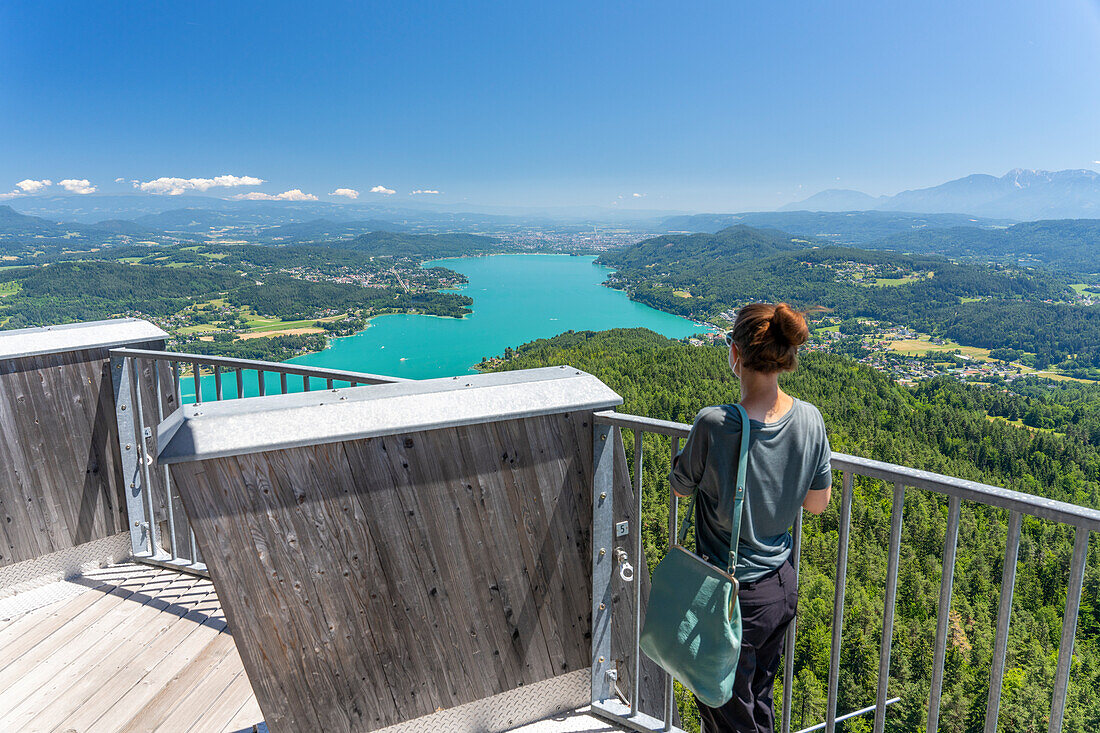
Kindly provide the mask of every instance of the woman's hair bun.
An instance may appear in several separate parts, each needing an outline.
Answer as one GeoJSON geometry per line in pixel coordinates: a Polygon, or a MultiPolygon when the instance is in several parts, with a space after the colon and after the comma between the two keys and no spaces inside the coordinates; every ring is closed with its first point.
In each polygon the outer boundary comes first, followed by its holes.
{"type": "Polygon", "coordinates": [[[768,373],[793,370],[797,365],[797,348],[809,340],[809,330],[803,312],[794,310],[787,304],[752,303],[745,306],[739,311],[731,336],[739,351],[743,366],[756,371],[768,373]]]}
{"type": "Polygon", "coordinates": [[[803,313],[792,309],[787,303],[778,303],[775,308],[772,318],[771,328],[779,338],[794,347],[801,346],[809,339],[809,330],[803,313]]]}

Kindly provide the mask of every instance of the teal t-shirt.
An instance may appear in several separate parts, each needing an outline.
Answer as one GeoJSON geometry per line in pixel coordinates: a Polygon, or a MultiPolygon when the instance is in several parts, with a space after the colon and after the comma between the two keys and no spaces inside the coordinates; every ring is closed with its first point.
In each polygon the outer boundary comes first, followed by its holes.
{"type": "MultiPolygon", "coordinates": [[[[735,576],[742,582],[751,582],[780,567],[789,558],[792,541],[790,531],[809,490],[824,490],[832,484],[831,449],[820,412],[811,404],[795,398],[792,408],[775,422],[767,423],[751,420],[748,468],[735,576]]],[[[698,414],[686,442],[669,476],[672,487],[685,496],[697,492],[695,529],[698,553],[719,567],[726,568],[729,549],[733,503],[741,436],[741,417],[734,405],[704,407],[698,414]]]]}

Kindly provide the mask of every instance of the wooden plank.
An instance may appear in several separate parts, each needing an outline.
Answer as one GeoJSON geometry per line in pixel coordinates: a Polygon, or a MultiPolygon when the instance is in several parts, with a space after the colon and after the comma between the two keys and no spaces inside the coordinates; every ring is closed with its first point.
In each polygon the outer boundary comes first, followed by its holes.
{"type": "Polygon", "coordinates": [[[218,634],[205,645],[192,661],[178,672],[165,684],[157,689],[156,694],[131,716],[127,717],[123,716],[115,717],[114,709],[101,719],[117,726],[120,733],[146,733],[154,729],[172,712],[182,699],[229,656],[235,652],[232,637],[227,634],[218,634]]]}
{"type": "Polygon", "coordinates": [[[126,618],[136,610],[136,604],[143,605],[154,598],[157,591],[173,579],[158,577],[143,584],[132,593],[107,598],[109,609],[97,616],[86,613],[88,623],[71,623],[34,647],[0,672],[0,712],[0,730],[14,729],[7,724],[23,701],[61,674],[63,670],[86,655],[95,655],[101,639],[126,623],[126,618]]]}
{"type": "MultiPolygon", "coordinates": [[[[477,636],[484,626],[468,594],[469,577],[456,570],[453,538],[436,538],[440,529],[430,505],[432,497],[447,489],[428,476],[430,470],[419,457],[408,456],[407,451],[418,442],[431,442],[430,434],[386,436],[373,442],[381,451],[378,455],[388,467],[398,504],[403,511],[410,536],[415,544],[408,556],[397,559],[413,561],[408,569],[397,571],[413,580],[414,601],[419,607],[418,614],[437,631],[433,635],[441,659],[453,659],[457,656],[465,661],[463,678],[454,682],[458,699],[465,701],[478,690],[492,684],[496,676],[493,669],[480,662],[480,649],[477,636]],[[444,618],[448,623],[436,623],[444,618]]],[[[428,658],[415,660],[414,673],[430,678],[431,674],[428,658]]],[[[436,452],[428,448],[428,454],[434,458],[436,452]]]]}
{"type": "Polygon", "coordinates": [[[145,647],[171,628],[178,616],[172,612],[176,603],[199,580],[193,576],[179,575],[170,584],[151,593],[147,602],[121,608],[116,625],[97,633],[90,628],[74,643],[61,650],[51,658],[36,666],[31,674],[38,675],[43,668],[55,670],[48,678],[21,701],[0,716],[0,727],[10,730],[39,729],[52,728],[54,723],[65,717],[97,689],[103,680],[128,665],[145,647]],[[50,724],[38,726],[30,725],[35,718],[50,724]],[[91,643],[83,652],[79,649],[87,637],[91,643]]]}
{"type": "MultiPolygon", "coordinates": [[[[209,567],[230,624],[237,629],[248,629],[252,623],[265,630],[265,644],[240,644],[244,665],[258,683],[258,694],[267,695],[269,718],[282,720],[283,701],[301,694],[302,687],[295,689],[290,686],[314,675],[318,681],[329,677],[321,668],[313,646],[300,632],[312,622],[312,615],[300,593],[300,577],[309,577],[301,565],[300,552],[279,552],[293,548],[298,540],[279,523],[278,503],[269,479],[263,471],[242,472],[242,464],[230,459],[173,467],[172,476],[179,488],[204,554],[214,558],[235,557],[242,546],[248,546],[253,563],[212,563],[209,567]],[[280,664],[284,660],[295,660],[285,675],[258,676],[267,664],[280,664]],[[254,523],[224,521],[233,518],[258,518],[254,523]],[[238,488],[243,490],[214,491],[213,486],[238,488]],[[277,557],[287,561],[277,565],[273,560],[277,557]]],[[[321,730],[320,722],[315,715],[306,719],[301,729],[321,730]]]]}
{"type": "MultiPolygon", "coordinates": [[[[503,424],[525,432],[532,453],[531,462],[535,474],[533,498],[540,499],[548,530],[539,546],[539,562],[546,569],[549,595],[555,612],[544,616],[555,624],[554,636],[561,639],[583,639],[589,631],[591,576],[587,526],[591,525],[591,447],[586,449],[571,439],[573,430],[553,428],[535,421],[517,421],[503,424]]],[[[560,656],[555,659],[555,667],[558,674],[585,668],[589,663],[589,652],[582,645],[572,644],[564,647],[560,656]]],[[[575,414],[543,418],[543,422],[552,420],[569,424],[579,418],[575,414]]]]}
{"type": "MultiPolygon", "coordinates": [[[[40,659],[67,644],[85,627],[94,623],[100,618],[149,583],[158,582],[169,572],[149,567],[139,574],[129,575],[113,583],[102,586],[92,591],[92,595],[84,594],[73,602],[81,608],[76,615],[51,614],[42,623],[40,627],[35,624],[37,615],[28,619],[29,629],[5,641],[3,648],[5,653],[0,662],[0,690],[4,690],[6,682],[19,677],[19,670],[33,666],[32,659],[40,659]],[[93,602],[89,604],[84,602],[83,596],[88,596],[93,602]]],[[[23,631],[14,627],[5,630],[5,636],[23,631]]]]}
{"type": "MultiPolygon", "coordinates": [[[[187,729],[199,733],[224,730],[227,726],[227,721],[233,721],[241,709],[251,702],[256,714],[246,726],[262,722],[262,716],[256,706],[253,692],[247,676],[241,668],[238,673],[218,697],[187,729]]],[[[161,727],[174,732],[185,730],[183,727],[169,728],[161,727]]]]}
{"type": "Polygon", "coordinates": [[[439,433],[447,442],[440,445],[439,452],[448,462],[447,467],[456,482],[456,520],[461,522],[470,564],[476,568],[485,570],[483,606],[490,615],[490,624],[504,633],[504,640],[494,654],[500,653],[502,669],[512,664],[517,670],[511,679],[541,679],[554,674],[549,648],[551,644],[560,645],[560,640],[548,640],[542,622],[530,597],[531,583],[522,553],[517,551],[499,551],[500,539],[515,534],[520,523],[515,500],[502,501],[492,498],[504,495],[506,483],[498,468],[503,452],[498,454],[490,432],[480,425],[439,433]]]}
{"type": "MultiPolygon", "coordinates": [[[[42,729],[74,730],[90,730],[103,715],[122,700],[140,696],[143,690],[149,690],[149,685],[139,686],[145,676],[155,670],[172,669],[171,674],[178,673],[190,660],[184,654],[176,654],[192,636],[205,638],[204,646],[217,631],[213,630],[207,635],[196,635],[201,625],[178,618],[161,633],[144,649],[130,659],[129,663],[116,669],[108,676],[102,672],[86,676],[81,682],[96,680],[97,684],[90,691],[86,686],[78,685],[66,692],[58,701],[58,707],[64,706],[63,715],[48,708],[29,724],[33,726],[40,724],[42,729]],[[48,718],[53,724],[48,728],[44,724],[48,718]]],[[[146,700],[134,705],[139,708],[146,700]]]]}
{"type": "MultiPolygon", "coordinates": [[[[263,721],[263,714],[254,695],[251,694],[240,708],[229,718],[227,723],[220,729],[220,733],[239,733],[243,731],[252,731],[255,726],[263,721]]],[[[248,693],[252,693],[251,686],[248,693]]]]}
{"type": "Polygon", "coordinates": [[[68,717],[78,713],[88,718],[97,708],[100,713],[124,695],[139,679],[144,670],[163,663],[170,654],[197,626],[195,622],[185,619],[186,611],[197,601],[215,593],[209,583],[192,578],[194,582],[188,587],[180,587],[168,592],[159,593],[155,601],[145,605],[128,619],[126,629],[120,636],[104,637],[101,644],[106,650],[100,658],[92,657],[81,665],[80,674],[69,680],[54,678],[49,686],[53,691],[49,693],[55,702],[39,706],[40,710],[25,726],[32,729],[52,729],[68,717]],[[189,598],[198,585],[198,598],[189,598]]]}
{"type": "Polygon", "coordinates": [[[0,670],[28,649],[73,619],[85,609],[103,598],[102,592],[92,592],[110,590],[105,586],[117,583],[132,577],[130,572],[121,572],[108,576],[86,577],[89,586],[86,591],[63,602],[39,608],[12,619],[0,629],[0,670]]]}
{"type": "MultiPolygon", "coordinates": [[[[432,710],[453,705],[462,698],[462,687],[465,669],[442,664],[435,675],[424,675],[423,668],[426,659],[443,660],[459,646],[446,616],[440,615],[439,606],[430,606],[430,599],[439,596],[437,570],[427,548],[421,522],[402,483],[407,480],[400,462],[395,465],[388,454],[395,442],[390,437],[344,443],[344,448],[355,487],[352,496],[359,502],[371,542],[375,591],[387,610],[382,611],[381,624],[372,619],[379,642],[379,658],[397,657],[404,673],[401,687],[396,688],[392,707],[385,717],[397,723],[403,716],[397,712],[432,710]],[[386,645],[385,631],[391,627],[403,643],[386,645]]],[[[381,698],[376,704],[385,710],[386,700],[381,698]]]]}
{"type": "MultiPolygon", "coordinates": [[[[207,663],[209,656],[202,653],[213,643],[226,644],[222,638],[231,639],[224,630],[219,630],[219,626],[199,622],[188,635],[165,657],[155,664],[142,665],[136,670],[141,673],[139,679],[104,710],[102,706],[97,704],[78,710],[74,717],[62,722],[58,730],[93,730],[110,725],[116,728],[126,725],[138,717],[141,711],[154,700],[171,681],[185,674],[190,667],[207,663]]],[[[127,676],[120,684],[131,679],[127,676]]]]}
{"type": "MultiPolygon", "coordinates": [[[[150,718],[141,719],[141,730],[165,733],[176,733],[193,729],[204,715],[210,711],[223,695],[234,693],[229,689],[237,678],[244,676],[239,657],[234,649],[214,665],[204,670],[204,674],[196,680],[190,690],[183,691],[178,695],[175,706],[160,721],[150,718]]],[[[211,724],[205,730],[216,729],[221,724],[211,724]]]]}

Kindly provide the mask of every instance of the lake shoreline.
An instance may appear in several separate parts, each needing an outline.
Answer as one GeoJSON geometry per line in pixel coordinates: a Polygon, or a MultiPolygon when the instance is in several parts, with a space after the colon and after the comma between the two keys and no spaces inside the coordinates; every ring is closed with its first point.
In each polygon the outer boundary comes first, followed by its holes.
{"type": "Polygon", "coordinates": [[[325,338],[325,349],[292,356],[289,363],[414,378],[477,373],[476,365],[488,358],[501,356],[506,348],[569,331],[596,331],[625,327],[645,327],[673,338],[683,338],[710,331],[710,327],[632,300],[625,293],[603,286],[611,269],[595,263],[596,255],[529,253],[485,254],[424,260],[422,268],[450,266],[468,278],[464,285],[446,290],[462,293],[474,299],[470,313],[457,317],[418,313],[386,313],[369,316],[364,327],[351,334],[325,338]]]}

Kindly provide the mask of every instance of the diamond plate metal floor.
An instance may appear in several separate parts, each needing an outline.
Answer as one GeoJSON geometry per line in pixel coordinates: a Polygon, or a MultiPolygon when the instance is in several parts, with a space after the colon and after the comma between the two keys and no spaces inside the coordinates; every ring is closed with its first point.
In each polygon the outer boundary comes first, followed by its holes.
{"type": "Polygon", "coordinates": [[[567,713],[552,716],[546,719],[512,729],[509,733],[617,733],[628,729],[599,718],[588,713],[589,708],[585,707],[578,710],[567,713]]]}

